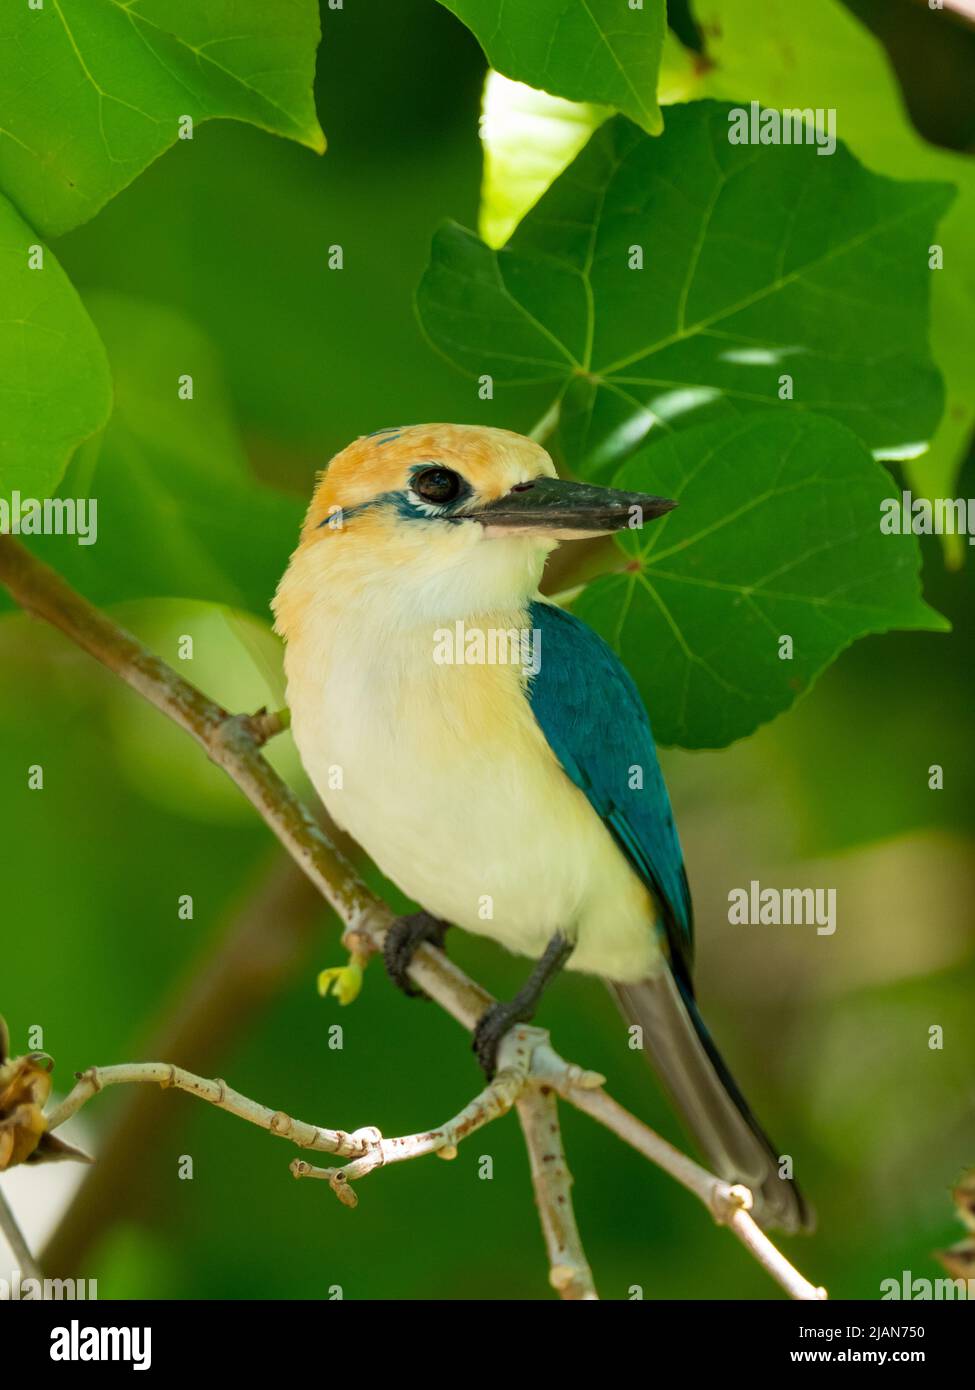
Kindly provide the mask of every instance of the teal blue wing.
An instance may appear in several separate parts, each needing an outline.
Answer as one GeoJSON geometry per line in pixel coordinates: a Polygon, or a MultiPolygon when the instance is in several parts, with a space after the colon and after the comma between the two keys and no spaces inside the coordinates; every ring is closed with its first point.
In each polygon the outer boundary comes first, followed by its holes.
{"type": "Polygon", "coordinates": [[[647,713],[633,681],[611,648],[591,629],[571,614],[549,604],[535,601],[529,609],[531,627],[539,634],[538,672],[529,679],[528,695],[534,716],[566,774],[582,790],[660,906],[672,968],[683,985],[690,991],[693,954],[692,908],[682,852],[647,713]]]}

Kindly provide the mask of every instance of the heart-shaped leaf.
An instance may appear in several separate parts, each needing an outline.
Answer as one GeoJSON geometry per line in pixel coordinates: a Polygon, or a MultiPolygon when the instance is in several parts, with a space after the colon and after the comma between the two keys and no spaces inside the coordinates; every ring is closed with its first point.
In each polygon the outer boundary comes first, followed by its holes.
{"type": "MultiPolygon", "coordinates": [[[[483,153],[483,170],[478,227],[482,239],[492,247],[503,245],[529,209],[580,151],[594,131],[614,113],[610,107],[569,101],[510,79],[491,69],[485,81],[479,129],[483,153]]],[[[657,89],[658,101],[662,106],[692,99],[701,83],[695,56],[667,29],[664,40],[657,89]]]]}
{"type": "Polygon", "coordinates": [[[198,122],[216,116],[236,117],[323,149],[311,89],[320,27],[315,0],[283,0],[272,8],[256,0],[132,0],[52,0],[37,8],[24,3],[9,7],[0,44],[0,396],[0,492],[43,498],[54,491],[76,446],[104,424],[112,401],[105,353],[79,299],[42,239],[86,220],[178,138],[189,138],[198,122]]]}
{"type": "Polygon", "coordinates": [[[657,98],[657,82],[666,25],[666,0],[646,0],[636,9],[622,0],[531,0],[531,4],[508,0],[439,0],[474,32],[492,66],[507,77],[572,101],[597,103],[616,108],[653,135],[659,132],[663,124],[657,98]]]}
{"type": "MultiPolygon", "coordinates": [[[[754,0],[694,0],[695,15],[706,36],[709,63],[700,64],[696,81],[699,94],[738,100],[758,99],[771,106],[835,108],[841,132],[850,149],[871,168],[896,177],[948,179],[958,187],[958,196],[939,227],[936,239],[943,252],[943,268],[932,273],[931,349],[945,382],[946,407],[928,451],[905,467],[914,489],[930,496],[950,495],[970,443],[975,419],[975,197],[975,162],[970,155],[933,146],[918,133],[906,108],[900,83],[881,41],[838,0],[762,0],[761,41],[757,41],[754,0]]],[[[964,542],[946,536],[945,543],[958,557],[964,542]]]]}
{"type": "Polygon", "coordinates": [[[685,431],[641,448],[614,477],[617,487],[675,497],[679,508],[622,539],[619,571],[591,582],[572,606],[620,652],[641,688],[660,742],[688,747],[720,747],[742,737],[789,706],[842,649],[861,636],[894,628],[946,630],[949,625],[920,598],[918,544],[914,536],[881,532],[881,501],[896,492],[889,476],[851,432],[824,416],[755,412],[731,427],[721,423],[685,431]]]}
{"type": "Polygon", "coordinates": [[[51,236],[85,221],[188,130],[185,117],[195,124],[214,117],[238,118],[321,151],[325,147],[311,92],[320,27],[316,0],[168,0],[50,0],[37,9],[21,1],[7,5],[0,49],[0,188],[36,228],[51,236]]]}
{"type": "Polygon", "coordinates": [[[494,251],[465,229],[450,223],[438,232],[417,299],[421,320],[432,343],[465,370],[509,383],[551,381],[562,394],[561,440],[574,469],[603,477],[646,436],[778,404],[789,413],[816,410],[846,423],[881,457],[920,451],[938,421],[942,399],[940,379],[927,355],[928,249],[935,224],[952,197],[949,186],[891,181],[868,172],[841,147],[822,158],[814,145],[746,145],[729,143],[729,107],[702,101],[669,109],[666,134],[653,140],[619,117],[606,123],[521,223],[505,248],[494,251]]]}

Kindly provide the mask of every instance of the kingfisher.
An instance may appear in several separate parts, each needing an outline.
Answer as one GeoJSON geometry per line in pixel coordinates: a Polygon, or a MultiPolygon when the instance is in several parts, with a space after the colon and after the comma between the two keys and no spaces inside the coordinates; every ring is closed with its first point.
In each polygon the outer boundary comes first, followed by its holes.
{"type": "Polygon", "coordinates": [[[635,684],[612,649],[585,623],[538,592],[547,557],[560,543],[652,524],[677,505],[673,500],[560,479],[546,449],[527,437],[500,428],[432,423],[386,429],[361,437],[335,456],[318,481],[300,536],[273,603],[277,630],[285,641],[285,670],[293,733],[304,767],[329,813],[420,910],[394,922],[383,944],[387,973],[409,994],[408,963],[421,941],[442,947],[449,924],[491,939],[534,963],[521,991],[486,1011],[474,1031],[474,1051],[489,1077],[504,1033],[533,1017],[544,989],[564,966],[606,980],[688,1130],[720,1178],[749,1186],[760,1223],[793,1232],[811,1225],[811,1211],[738,1089],[700,1016],[692,983],[693,923],[688,877],[648,715],[635,684]]]}

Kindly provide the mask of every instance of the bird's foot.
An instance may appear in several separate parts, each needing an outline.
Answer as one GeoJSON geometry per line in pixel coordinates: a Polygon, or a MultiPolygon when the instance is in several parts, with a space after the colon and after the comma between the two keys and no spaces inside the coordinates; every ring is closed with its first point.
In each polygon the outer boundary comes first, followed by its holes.
{"type": "Polygon", "coordinates": [[[529,1022],[533,1011],[517,1000],[493,1004],[482,1016],[474,1028],[472,1047],[478,1061],[488,1080],[492,1080],[496,1072],[498,1051],[502,1039],[516,1025],[529,1022]]]}
{"type": "Polygon", "coordinates": [[[421,943],[427,942],[443,949],[445,934],[449,924],[423,911],[415,914],[398,918],[387,931],[383,943],[383,953],[386,970],[391,981],[408,997],[428,998],[424,992],[412,985],[407,972],[417,949],[421,943]]]}

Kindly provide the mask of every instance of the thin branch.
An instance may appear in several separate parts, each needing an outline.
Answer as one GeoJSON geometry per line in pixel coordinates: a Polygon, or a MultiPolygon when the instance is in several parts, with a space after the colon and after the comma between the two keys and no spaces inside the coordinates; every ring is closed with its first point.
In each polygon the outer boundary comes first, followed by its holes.
{"type": "Polygon", "coordinates": [[[801,1276],[750,1218],[751,1195],[746,1188],[723,1183],[666,1142],[602,1091],[603,1076],[566,1062],[551,1048],[546,1030],[525,1025],[512,1030],[502,1041],[497,1076],[456,1117],[433,1130],[387,1140],[371,1125],[350,1133],[304,1122],[248,1098],[219,1079],[208,1080],[170,1064],[154,1062],[95,1067],[81,1074],[69,1095],[48,1113],[48,1131],[55,1130],[104,1089],[123,1084],[152,1084],[179,1089],[303,1148],[353,1160],[341,1168],[319,1168],[299,1159],[290,1165],[294,1177],[324,1179],[347,1207],[358,1204],[350,1184],[389,1164],[433,1154],[453,1159],[461,1141],[517,1104],[532,1163],[532,1175],[550,1259],[550,1280],[564,1298],[587,1299],[596,1297],[569,1200],[571,1181],[562,1147],[553,1094],[558,1093],[658,1164],[699,1197],[720,1224],[726,1224],[792,1298],[814,1300],[826,1295],[801,1276]]]}
{"type": "Polygon", "coordinates": [[[603,1090],[572,1088],[565,1090],[563,1081],[556,1070],[551,1084],[577,1108],[596,1120],[668,1173],[703,1202],[719,1224],[726,1225],[767,1271],[794,1300],[821,1300],[827,1298],[826,1290],[809,1282],[797,1271],[760,1228],[750,1214],[753,1203],[752,1193],[742,1185],[731,1185],[719,1179],[670,1144],[617,1102],[603,1090]]]}
{"type": "Polygon", "coordinates": [[[261,747],[276,736],[290,727],[291,719],[290,710],[286,708],[272,712],[263,709],[250,716],[245,717],[245,721],[256,745],[261,747]]]}
{"type": "Polygon", "coordinates": [[[535,1196],[548,1253],[551,1283],[564,1301],[589,1301],[597,1299],[592,1274],[583,1250],[571,1199],[572,1178],[564,1152],[555,1093],[547,1087],[524,1091],[516,1104],[529,1156],[535,1196]]]}
{"type": "Polygon", "coordinates": [[[379,1130],[357,1131],[358,1135],[369,1135],[368,1152],[341,1168],[317,1168],[302,1160],[293,1160],[291,1170],[296,1178],[314,1178],[328,1181],[332,1189],[346,1206],[356,1206],[357,1198],[349,1184],[386,1165],[435,1153],[443,1159],[454,1159],[461,1142],[488,1123],[506,1113],[516,1103],[529,1081],[534,1037],[540,1030],[522,1028],[511,1031],[503,1040],[499,1049],[498,1070],[493,1080],[457,1115],[436,1129],[400,1138],[384,1139],[379,1130]]]}
{"type": "Polygon", "coordinates": [[[0,1230],[11,1249],[20,1272],[35,1280],[43,1280],[42,1271],[32,1254],[14,1213],[1,1190],[0,1192],[0,1230]]]}
{"type": "Polygon", "coordinates": [[[828,1299],[825,1287],[813,1285],[796,1270],[757,1224],[750,1214],[752,1195],[747,1188],[737,1185],[727,1191],[727,1215],[719,1218],[732,1232],[767,1271],[793,1299],[811,1301],[828,1299]]]}
{"type": "Polygon", "coordinates": [[[295,860],[344,921],[362,929],[372,913],[385,925],[392,915],[327,838],[322,829],[259,752],[264,733],[251,715],[234,715],[203,694],[70,587],[59,575],[9,536],[0,536],[0,579],[22,608],[56,627],[192,736],[238,786],[295,860]]]}
{"type": "MultiPolygon", "coordinates": [[[[235,716],[213,702],[75,592],[57,574],[9,537],[0,535],[0,579],[23,608],[55,626],[187,731],[235,782],[346,925],[345,944],[361,956],[379,950],[393,913],[366,885],[260,753],[263,727],[254,728],[254,716],[235,716]]],[[[531,1094],[531,1087],[548,1086],[650,1158],[698,1196],[720,1223],[726,1224],[793,1298],[820,1298],[826,1296],[795,1271],[750,1218],[751,1193],[720,1181],[672,1147],[600,1089],[604,1079],[558,1057],[540,1029],[520,1029],[516,1041],[531,1054],[512,1097],[531,1094]]],[[[96,1069],[84,1074],[71,1095],[52,1113],[58,1124],[104,1086],[126,1081],[150,1081],[180,1087],[275,1133],[311,1148],[365,1161],[375,1152],[385,1161],[382,1143],[412,1146],[419,1152],[438,1152],[437,1146],[422,1147],[423,1135],[403,1141],[382,1141],[372,1129],[351,1135],[303,1123],[251,1101],[217,1081],[208,1082],[168,1065],[155,1063],[153,1074],[139,1074],[139,1065],[96,1069]]],[[[469,1031],[494,1000],[441,952],[423,944],[410,963],[409,977],[469,1031]]],[[[492,1107],[500,1093],[489,1086],[471,1105],[492,1107]]],[[[354,1174],[358,1178],[381,1164],[367,1162],[354,1174]]],[[[533,1110],[528,1120],[534,1134],[535,1114],[533,1110]]]]}
{"type": "MultiPolygon", "coordinates": [[[[151,1021],[138,1041],[136,1056],[157,1058],[207,1074],[219,1072],[235,1040],[252,1032],[254,1019],[307,965],[327,911],[320,895],[291,858],[273,846],[270,862],[245,886],[245,900],[231,910],[214,940],[187,960],[185,972],[160,1005],[158,1021],[151,1021]]],[[[162,1092],[154,1087],[126,1088],[125,1102],[114,1110],[111,1124],[100,1140],[98,1162],[91,1167],[40,1255],[48,1275],[67,1277],[87,1264],[92,1249],[112,1226],[144,1217],[151,1200],[147,1185],[168,1129],[180,1123],[184,1110],[170,1105],[162,1092]]]]}
{"type": "Polygon", "coordinates": [[[72,1091],[50,1111],[47,1117],[48,1132],[53,1131],[75,1114],[95,1095],[112,1086],[127,1084],[156,1084],[184,1091],[300,1147],[347,1157],[359,1157],[367,1152],[365,1139],[341,1131],[323,1128],[294,1118],[253,1101],[230,1087],[220,1078],[204,1079],[182,1068],[160,1062],[145,1062],[91,1068],[80,1075],[72,1091]]]}

